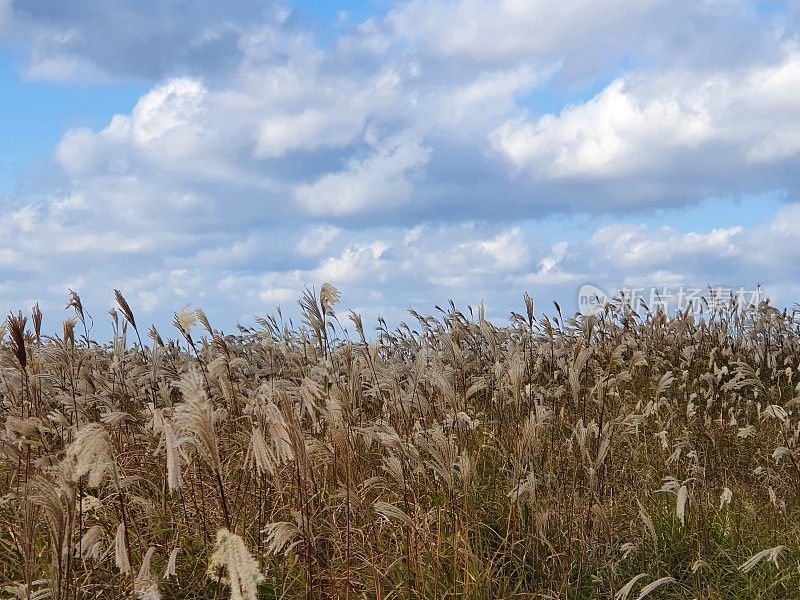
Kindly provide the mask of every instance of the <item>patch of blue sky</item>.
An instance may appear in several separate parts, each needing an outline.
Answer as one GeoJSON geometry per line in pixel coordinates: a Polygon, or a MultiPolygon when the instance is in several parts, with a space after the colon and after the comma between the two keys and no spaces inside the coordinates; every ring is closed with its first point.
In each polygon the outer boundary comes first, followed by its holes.
{"type": "Polygon", "coordinates": [[[589,214],[556,215],[534,221],[526,221],[520,226],[530,236],[548,243],[569,242],[575,243],[584,241],[600,228],[615,225],[645,225],[650,232],[667,226],[680,234],[695,233],[707,233],[715,229],[726,229],[738,227],[750,228],[769,222],[785,203],[784,194],[780,192],[771,192],[755,196],[710,198],[693,205],[658,209],[644,213],[623,214],[619,213],[605,215],[589,214]]]}
{"type": "Polygon", "coordinates": [[[370,17],[384,14],[396,3],[389,0],[341,0],[333,3],[328,0],[293,0],[289,3],[291,8],[301,11],[321,20],[339,19],[342,15],[355,22],[364,20],[370,17]]]}
{"type": "Polygon", "coordinates": [[[586,85],[577,88],[572,86],[565,87],[559,86],[556,81],[537,88],[530,93],[517,99],[517,104],[521,107],[526,109],[533,115],[558,114],[568,107],[582,104],[593,98],[601,92],[613,81],[615,77],[606,77],[597,79],[586,85]]]}
{"type": "Polygon", "coordinates": [[[760,15],[768,15],[783,14],[787,12],[788,8],[788,2],[785,0],[762,0],[756,3],[756,12],[760,15]]]}
{"type": "Polygon", "coordinates": [[[391,0],[342,0],[335,2],[324,0],[290,0],[287,4],[288,8],[301,20],[311,24],[316,34],[316,40],[323,47],[334,46],[342,32],[354,27],[370,18],[384,16],[397,3],[391,0]]]}
{"type": "Polygon", "coordinates": [[[709,198],[689,207],[664,209],[659,209],[645,219],[632,219],[636,222],[642,222],[653,228],[660,224],[668,226],[680,233],[699,232],[707,232],[714,229],[731,228],[739,226],[750,228],[766,223],[772,219],[785,202],[785,194],[781,192],[768,192],[763,194],[740,197],[709,198]]]}
{"type": "Polygon", "coordinates": [[[139,97],[150,88],[146,84],[118,83],[87,84],[28,81],[20,73],[20,67],[9,57],[0,55],[0,147],[0,197],[12,193],[32,163],[47,161],[65,132],[72,128],[82,126],[100,129],[106,125],[114,114],[130,112],[139,97]]]}
{"type": "Polygon", "coordinates": [[[552,76],[542,85],[534,89],[528,94],[517,99],[518,105],[529,110],[533,115],[554,114],[559,114],[564,108],[585,103],[599,94],[615,80],[629,72],[631,68],[635,67],[633,59],[628,55],[624,55],[615,60],[610,62],[602,68],[592,78],[580,77],[576,79],[569,79],[562,76],[563,68],[555,71],[552,76]]]}

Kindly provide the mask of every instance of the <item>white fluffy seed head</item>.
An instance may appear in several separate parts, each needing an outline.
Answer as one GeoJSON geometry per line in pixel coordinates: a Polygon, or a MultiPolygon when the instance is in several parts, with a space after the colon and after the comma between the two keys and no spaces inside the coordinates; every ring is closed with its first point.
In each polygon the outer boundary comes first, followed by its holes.
{"type": "Polygon", "coordinates": [[[136,580],[136,590],[137,600],[161,600],[161,596],[157,578],[151,572],[151,561],[155,548],[150,546],[143,558],[136,580]]]}
{"type": "Polygon", "coordinates": [[[63,463],[72,480],[77,481],[84,476],[88,476],[87,485],[91,488],[98,487],[113,467],[110,449],[110,443],[106,429],[100,423],[90,423],[80,429],[72,443],[67,447],[63,463]]]}
{"type": "Polygon", "coordinates": [[[679,520],[680,520],[681,526],[685,526],[685,515],[686,509],[688,502],[688,490],[685,485],[681,485],[678,491],[676,501],[676,513],[679,520]]]}
{"type": "Polygon", "coordinates": [[[264,579],[256,559],[251,555],[240,536],[223,528],[217,531],[214,550],[211,556],[207,573],[210,578],[227,584],[231,590],[231,600],[257,600],[258,586],[264,579]]]}
{"type": "Polygon", "coordinates": [[[126,574],[131,572],[131,566],[126,544],[126,529],[124,523],[120,523],[117,528],[114,545],[115,551],[115,565],[121,572],[126,574]]]}
{"type": "Polygon", "coordinates": [[[725,506],[729,505],[732,499],[733,495],[732,491],[728,487],[724,487],[724,488],[720,496],[720,504],[719,506],[720,510],[725,506]]]}
{"type": "Polygon", "coordinates": [[[746,573],[750,571],[765,559],[771,561],[777,568],[779,559],[786,547],[780,544],[779,546],[768,548],[757,553],[740,565],[738,569],[741,572],[746,573]]]}
{"type": "Polygon", "coordinates": [[[175,547],[170,553],[165,570],[163,577],[164,579],[168,579],[171,577],[176,575],[176,563],[177,555],[181,548],[175,547]]]}

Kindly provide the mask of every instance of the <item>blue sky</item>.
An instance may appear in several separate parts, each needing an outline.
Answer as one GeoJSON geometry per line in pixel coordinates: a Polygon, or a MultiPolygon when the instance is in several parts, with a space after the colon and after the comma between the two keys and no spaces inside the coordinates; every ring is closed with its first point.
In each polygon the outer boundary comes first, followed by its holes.
{"type": "Polygon", "coordinates": [[[123,83],[109,84],[33,81],[26,79],[20,71],[20,60],[12,55],[0,55],[0,121],[0,139],[8,141],[0,147],[0,194],[9,194],[19,188],[36,184],[29,180],[31,173],[48,162],[53,150],[66,131],[74,127],[103,128],[114,114],[130,111],[140,95],[146,93],[148,86],[142,83],[123,83]]]}
{"type": "Polygon", "coordinates": [[[167,329],[172,312],[188,304],[204,308],[218,327],[227,329],[281,306],[291,314],[302,289],[329,281],[342,289],[344,305],[397,323],[410,305],[423,311],[452,299],[461,304],[486,302],[491,318],[502,321],[528,290],[545,309],[553,299],[574,311],[579,287],[588,282],[605,287],[762,286],[779,305],[800,300],[800,168],[800,32],[797,8],[786,2],[647,0],[632,5],[622,0],[581,0],[567,5],[541,0],[442,0],[317,2],[172,0],[90,2],[74,0],[0,0],[0,198],[5,216],[0,225],[0,307],[7,312],[41,303],[52,328],[63,318],[68,289],[78,290],[103,331],[114,288],[121,288],[142,320],[167,329]]]}

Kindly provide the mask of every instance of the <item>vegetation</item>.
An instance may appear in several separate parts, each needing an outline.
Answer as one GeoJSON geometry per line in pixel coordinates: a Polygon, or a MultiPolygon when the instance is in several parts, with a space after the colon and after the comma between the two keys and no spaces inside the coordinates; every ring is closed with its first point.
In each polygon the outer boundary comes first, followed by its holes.
{"type": "Polygon", "coordinates": [[[90,340],[81,299],[73,292],[68,308],[74,313],[59,336],[43,336],[41,311],[9,316],[0,333],[0,598],[383,598],[800,598],[800,467],[798,401],[800,354],[800,318],[764,303],[748,307],[709,300],[701,317],[656,312],[641,317],[619,300],[592,317],[536,316],[530,297],[504,328],[486,321],[482,308],[460,312],[452,304],[435,318],[411,311],[414,324],[389,331],[383,320],[369,336],[357,314],[336,318],[337,289],[325,284],[318,294],[306,290],[301,301],[303,324],[283,323],[279,313],[231,336],[213,329],[201,310],[176,314],[177,339],[165,341],[153,327],[144,346],[132,308],[117,291],[118,310],[111,311],[114,340],[105,346],[90,340]]]}

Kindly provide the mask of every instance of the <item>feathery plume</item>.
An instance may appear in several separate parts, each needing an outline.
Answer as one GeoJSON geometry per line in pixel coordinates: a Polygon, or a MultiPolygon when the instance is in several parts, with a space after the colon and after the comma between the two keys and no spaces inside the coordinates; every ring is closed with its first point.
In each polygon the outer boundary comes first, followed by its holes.
{"type": "Polygon", "coordinates": [[[88,475],[88,487],[98,487],[112,466],[112,460],[110,450],[110,443],[106,429],[100,423],[90,423],[81,428],[73,441],[67,448],[65,453],[64,464],[73,481],[77,481],[82,477],[88,475]]]}
{"type": "Polygon", "coordinates": [[[129,557],[126,544],[126,538],[127,532],[124,523],[120,522],[117,528],[114,542],[115,558],[115,566],[123,573],[127,574],[131,572],[130,558],[129,557]]]}
{"type": "Polygon", "coordinates": [[[130,306],[122,294],[119,289],[115,289],[114,292],[116,301],[122,313],[125,318],[136,331],[137,328],[133,312],[130,306]]]}
{"type": "Polygon", "coordinates": [[[164,344],[163,340],[154,325],[151,326],[148,332],[148,335],[155,345],[161,348],[163,348],[165,344],[164,344]]]}
{"type": "Polygon", "coordinates": [[[213,552],[211,556],[207,573],[209,577],[228,585],[231,589],[231,600],[257,600],[258,586],[264,579],[257,561],[250,553],[241,537],[222,527],[217,533],[213,552]]]}
{"type": "Polygon", "coordinates": [[[191,345],[192,341],[191,332],[193,328],[197,323],[197,317],[195,313],[191,311],[188,307],[184,307],[179,312],[174,314],[173,324],[189,342],[191,345]]]}
{"type": "Polygon", "coordinates": [[[11,338],[12,349],[23,372],[27,366],[27,357],[25,337],[25,330],[27,322],[27,317],[23,317],[21,310],[17,316],[10,314],[7,319],[8,328],[11,338]]]}
{"type": "Polygon", "coordinates": [[[177,555],[181,548],[177,547],[173,548],[169,555],[166,568],[163,575],[163,579],[168,579],[176,575],[176,563],[177,555]]]}
{"type": "Polygon", "coordinates": [[[143,559],[139,571],[135,580],[136,595],[138,600],[161,600],[161,596],[157,578],[151,573],[151,561],[155,548],[149,547],[143,559]]]}
{"type": "Polygon", "coordinates": [[[614,600],[627,600],[628,597],[632,589],[638,581],[642,578],[647,576],[647,573],[640,573],[627,582],[626,585],[621,588],[614,597],[614,600]]]}
{"type": "Polygon", "coordinates": [[[681,526],[685,526],[685,514],[686,508],[688,501],[688,490],[686,485],[681,485],[677,493],[676,500],[676,513],[679,520],[680,520],[681,526]]]}
{"type": "Polygon", "coordinates": [[[328,316],[334,316],[334,311],[332,307],[337,303],[338,303],[341,297],[339,290],[329,283],[324,283],[321,287],[319,296],[320,298],[320,302],[324,314],[328,316]]]}
{"type": "Polygon", "coordinates": [[[266,535],[267,552],[274,555],[281,554],[285,554],[291,551],[296,545],[300,543],[302,535],[296,524],[291,522],[277,522],[269,524],[262,529],[262,533],[266,535]]]}
{"type": "Polygon", "coordinates": [[[170,422],[166,420],[162,424],[166,455],[167,477],[169,491],[174,492],[180,489],[183,485],[182,468],[185,462],[180,449],[180,444],[170,422]]]}
{"type": "Polygon", "coordinates": [[[42,312],[38,303],[38,301],[32,308],[32,321],[34,329],[34,333],[36,340],[37,345],[41,343],[41,331],[43,316],[42,312]]]}
{"type": "Polygon", "coordinates": [[[638,595],[636,600],[641,600],[647,596],[652,592],[658,588],[666,584],[675,582],[676,581],[673,577],[667,576],[652,582],[640,590],[640,594],[638,595]]]}
{"type": "Polygon", "coordinates": [[[745,573],[749,572],[765,559],[771,561],[777,568],[779,558],[786,548],[784,545],[779,545],[774,547],[763,550],[753,555],[738,567],[738,571],[745,573]]]}

